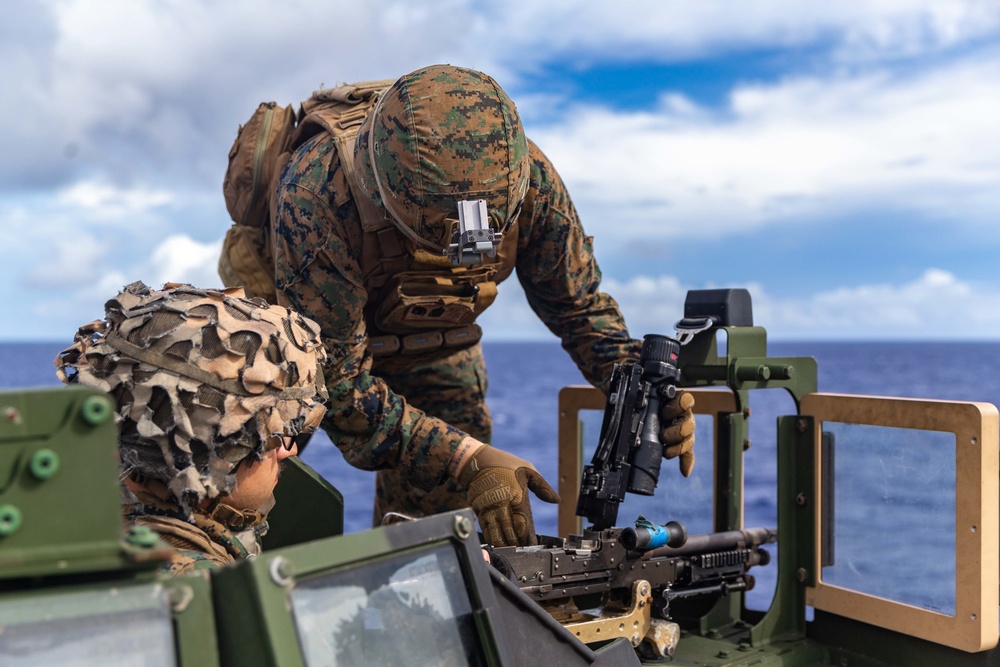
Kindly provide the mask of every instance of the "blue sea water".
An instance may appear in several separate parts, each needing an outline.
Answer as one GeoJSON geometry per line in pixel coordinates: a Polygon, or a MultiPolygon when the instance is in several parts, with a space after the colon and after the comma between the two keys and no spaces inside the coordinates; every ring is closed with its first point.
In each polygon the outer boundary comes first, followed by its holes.
{"type": "MultiPolygon", "coordinates": [[[[905,432],[863,449],[837,446],[837,564],[824,572],[824,580],[848,586],[884,575],[888,561],[896,579],[871,592],[949,613],[954,600],[954,482],[954,439],[926,442],[905,432]],[[922,536],[916,544],[896,543],[898,534],[922,536]],[[919,546],[923,553],[916,566],[906,555],[919,546]]],[[[955,343],[937,342],[807,343],[770,343],[770,356],[813,356],[819,364],[819,391],[829,392],[982,401],[1000,405],[1000,343],[955,343]]],[[[582,376],[556,343],[486,343],[485,352],[490,373],[488,400],[495,423],[494,444],[529,460],[554,484],[556,479],[557,393],[562,386],[584,383],[582,376]]],[[[625,525],[641,512],[657,522],[680,518],[692,533],[711,531],[711,421],[699,416],[696,473],[688,480],[677,474],[675,462],[664,462],[662,479],[655,497],[630,499],[620,508],[619,525],[625,525]]],[[[752,393],[751,446],[745,457],[745,526],[776,526],[776,417],[795,413],[794,402],[783,390],[766,390],[752,393]]],[[[316,435],[302,456],[345,494],[345,529],[352,533],[370,526],[374,474],[349,467],[336,448],[323,433],[316,435]]],[[[61,343],[0,343],[0,387],[33,387],[57,384],[52,363],[61,343]]],[[[758,589],[748,598],[752,607],[767,608],[773,588],[775,567],[757,568],[758,589]]],[[[556,508],[537,501],[533,505],[539,533],[556,534],[556,508]]],[[[593,446],[600,423],[599,412],[585,418],[586,447],[593,446]]],[[[849,443],[854,433],[848,429],[836,437],[849,443]]]]}

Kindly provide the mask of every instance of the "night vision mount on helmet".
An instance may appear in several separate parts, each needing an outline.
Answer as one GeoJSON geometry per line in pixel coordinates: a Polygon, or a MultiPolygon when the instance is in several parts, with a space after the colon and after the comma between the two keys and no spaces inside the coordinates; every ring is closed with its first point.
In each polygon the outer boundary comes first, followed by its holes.
{"type": "Polygon", "coordinates": [[[489,227],[486,202],[482,199],[474,201],[459,201],[457,205],[459,218],[458,227],[454,234],[454,241],[448,246],[448,254],[452,264],[467,266],[482,264],[486,258],[495,258],[497,247],[502,239],[502,232],[494,231],[489,227]]]}

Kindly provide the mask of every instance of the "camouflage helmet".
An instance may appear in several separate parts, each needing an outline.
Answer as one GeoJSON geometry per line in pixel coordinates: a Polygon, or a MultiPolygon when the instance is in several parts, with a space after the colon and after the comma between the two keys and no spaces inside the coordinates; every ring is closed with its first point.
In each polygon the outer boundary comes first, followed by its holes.
{"type": "Polygon", "coordinates": [[[137,281],[105,304],[106,317],[79,328],[72,346],[60,352],[55,361],[59,379],[70,384],[83,384],[108,392],[117,403],[122,475],[137,473],[164,483],[188,515],[206,499],[215,499],[234,490],[236,466],[245,459],[255,461],[282,442],[282,437],[315,431],[324,415],[326,392],[321,370],[326,354],[315,322],[285,308],[245,297],[242,287],[223,290],[198,289],[189,285],[169,284],[156,291],[137,281]]]}
{"type": "Polygon", "coordinates": [[[371,199],[385,211],[399,229],[418,245],[444,254],[454,239],[457,202],[461,200],[485,200],[491,229],[502,233],[515,221],[527,191],[529,173],[528,144],[515,106],[493,78],[474,70],[446,65],[433,65],[404,75],[384,92],[360,128],[353,150],[360,183],[371,199]]]}

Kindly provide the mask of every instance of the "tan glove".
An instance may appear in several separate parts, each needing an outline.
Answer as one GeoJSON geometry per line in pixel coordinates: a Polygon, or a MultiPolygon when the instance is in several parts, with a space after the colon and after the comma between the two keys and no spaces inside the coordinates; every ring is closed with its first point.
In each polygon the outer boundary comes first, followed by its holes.
{"type": "Polygon", "coordinates": [[[514,455],[487,445],[478,450],[469,462],[465,463],[458,476],[458,480],[467,490],[469,504],[476,513],[483,531],[485,541],[494,546],[529,546],[537,543],[528,493],[529,489],[544,502],[559,503],[559,496],[530,463],[514,455]]]}
{"type": "Polygon", "coordinates": [[[695,403],[694,396],[680,389],[673,399],[663,404],[660,409],[660,420],[662,428],[660,440],[664,447],[664,457],[668,459],[679,457],[679,465],[682,476],[689,477],[695,464],[695,455],[693,449],[695,437],[695,420],[693,409],[695,403]]]}

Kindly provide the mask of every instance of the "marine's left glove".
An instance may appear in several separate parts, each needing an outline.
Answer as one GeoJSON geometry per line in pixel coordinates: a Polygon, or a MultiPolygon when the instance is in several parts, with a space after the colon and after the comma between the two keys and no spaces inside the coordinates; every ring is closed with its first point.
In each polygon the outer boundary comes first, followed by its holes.
{"type": "Polygon", "coordinates": [[[664,457],[668,459],[679,457],[679,466],[683,477],[689,477],[695,464],[695,455],[693,449],[695,437],[694,397],[689,393],[679,389],[673,399],[661,405],[659,416],[661,427],[660,440],[664,447],[664,457]]]}
{"type": "Polygon", "coordinates": [[[480,448],[470,460],[464,464],[457,479],[467,490],[469,503],[479,520],[486,542],[494,546],[529,546],[537,543],[528,493],[529,489],[544,502],[559,503],[559,496],[532,464],[514,455],[487,445],[480,448]]]}

